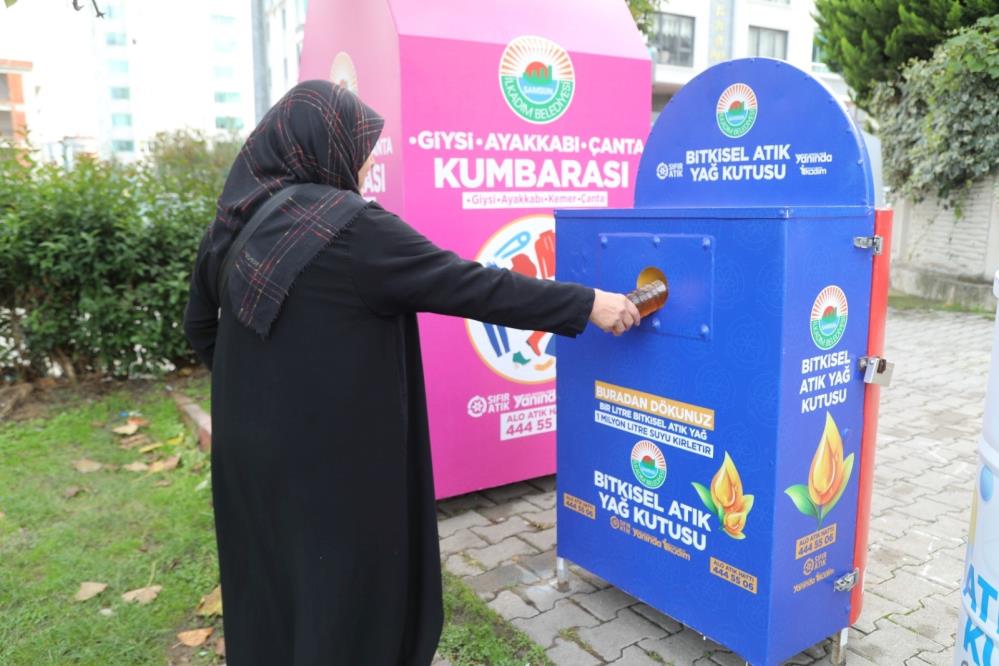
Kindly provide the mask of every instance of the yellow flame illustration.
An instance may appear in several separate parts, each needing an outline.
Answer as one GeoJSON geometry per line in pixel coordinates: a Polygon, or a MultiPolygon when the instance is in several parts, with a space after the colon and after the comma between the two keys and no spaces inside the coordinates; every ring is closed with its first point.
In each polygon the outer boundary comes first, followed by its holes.
{"type": "Polygon", "coordinates": [[[743,491],[741,479],[735,466],[727,451],[721,466],[711,481],[710,488],[711,495],[717,507],[724,509],[726,513],[732,510],[737,510],[742,507],[743,491]]]}
{"type": "Polygon", "coordinates": [[[733,536],[737,536],[742,533],[746,523],[747,511],[725,513],[723,527],[726,532],[733,536]]]}
{"type": "Polygon", "coordinates": [[[843,443],[838,429],[831,415],[827,413],[825,426],[811,464],[808,479],[808,492],[811,499],[817,507],[825,505],[836,496],[844,481],[844,466],[843,443]]]}
{"type": "Polygon", "coordinates": [[[726,451],[722,464],[712,479],[709,490],[711,498],[719,515],[723,530],[735,539],[742,539],[747,517],[754,503],[754,496],[744,494],[742,481],[734,462],[726,451]]]}

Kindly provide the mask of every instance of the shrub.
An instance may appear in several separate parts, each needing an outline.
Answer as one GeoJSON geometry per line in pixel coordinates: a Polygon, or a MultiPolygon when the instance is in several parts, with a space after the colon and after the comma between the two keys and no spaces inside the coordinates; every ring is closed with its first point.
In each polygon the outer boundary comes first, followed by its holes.
{"type": "Polygon", "coordinates": [[[973,27],[962,30],[936,48],[929,60],[912,60],[902,72],[902,81],[896,86],[882,84],[876,90],[873,103],[883,147],[886,182],[903,196],[917,200],[930,196],[936,196],[959,208],[964,194],[972,183],[994,172],[999,164],[999,107],[995,102],[995,92],[999,87],[999,15],[979,20],[973,27]]]}
{"type": "Polygon", "coordinates": [[[202,232],[214,216],[215,200],[234,152],[230,141],[214,146],[202,136],[185,132],[174,136],[160,135],[145,160],[134,166],[84,159],[70,170],[51,164],[35,164],[23,153],[9,148],[0,153],[0,364],[26,380],[45,374],[55,365],[72,378],[81,373],[123,377],[139,373],[159,373],[167,367],[194,363],[181,326],[191,269],[202,232]]]}

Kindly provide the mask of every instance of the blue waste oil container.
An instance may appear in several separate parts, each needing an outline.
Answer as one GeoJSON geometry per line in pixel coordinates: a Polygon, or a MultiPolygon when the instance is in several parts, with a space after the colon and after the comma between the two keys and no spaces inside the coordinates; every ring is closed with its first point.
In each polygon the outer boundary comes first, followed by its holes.
{"type": "Polygon", "coordinates": [[[864,413],[867,356],[873,257],[877,249],[872,176],[861,133],[838,100],[814,77],[782,61],[749,58],[713,66],[681,89],[656,120],[639,167],[634,209],[557,211],[557,279],[594,285],[606,291],[627,292],[655,277],[665,277],[670,291],[665,305],[633,331],[616,338],[592,329],[559,347],[557,483],[557,555],[582,567],[757,664],[776,664],[849,626],[858,522],[858,481],[864,413]]]}

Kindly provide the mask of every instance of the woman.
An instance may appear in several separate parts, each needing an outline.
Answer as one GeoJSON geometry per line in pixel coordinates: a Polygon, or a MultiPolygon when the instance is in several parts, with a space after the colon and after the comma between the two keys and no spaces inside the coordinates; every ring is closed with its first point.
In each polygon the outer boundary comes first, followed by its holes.
{"type": "Polygon", "coordinates": [[[383,120],[350,92],[326,82],[314,81],[295,86],[264,118],[242,147],[219,199],[217,217],[204,236],[192,279],[184,328],[195,351],[212,372],[212,475],[228,662],[233,665],[428,665],[434,654],[442,624],[440,565],[425,397],[416,312],[430,311],[527,329],[577,335],[590,320],[603,330],[620,334],[639,321],[638,312],[625,297],[575,285],[542,281],[465,261],[438,248],[392,214],[358,196],[383,120]],[[230,264],[223,262],[242,228],[269,198],[288,186],[305,183],[267,215],[230,264]],[[220,294],[220,267],[228,269],[220,294]]]}

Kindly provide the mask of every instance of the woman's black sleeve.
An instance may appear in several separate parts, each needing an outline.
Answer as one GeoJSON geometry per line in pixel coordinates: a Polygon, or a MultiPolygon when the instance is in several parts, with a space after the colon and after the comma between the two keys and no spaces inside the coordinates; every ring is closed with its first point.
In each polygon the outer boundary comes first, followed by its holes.
{"type": "Polygon", "coordinates": [[[503,269],[489,267],[462,259],[453,253],[441,249],[396,216],[372,205],[350,228],[347,237],[355,287],[368,307],[381,315],[423,311],[457,316],[519,329],[547,331],[566,336],[576,336],[584,330],[592,310],[594,290],[580,285],[532,278],[503,269]]]}

